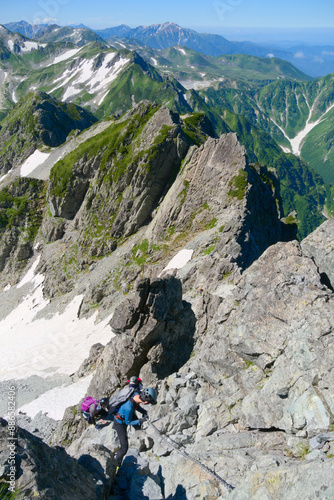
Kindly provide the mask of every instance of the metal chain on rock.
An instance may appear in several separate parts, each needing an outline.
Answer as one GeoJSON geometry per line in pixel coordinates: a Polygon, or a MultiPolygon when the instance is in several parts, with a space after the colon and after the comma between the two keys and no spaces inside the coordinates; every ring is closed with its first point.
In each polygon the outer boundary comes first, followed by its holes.
{"type": "Polygon", "coordinates": [[[155,425],[148,419],[147,422],[159,435],[159,436],[171,446],[179,453],[186,458],[191,460],[197,464],[210,475],[218,481],[230,492],[236,489],[213,471],[203,464],[198,460],[188,454],[183,447],[177,443],[167,436],[163,435],[155,425]]]}

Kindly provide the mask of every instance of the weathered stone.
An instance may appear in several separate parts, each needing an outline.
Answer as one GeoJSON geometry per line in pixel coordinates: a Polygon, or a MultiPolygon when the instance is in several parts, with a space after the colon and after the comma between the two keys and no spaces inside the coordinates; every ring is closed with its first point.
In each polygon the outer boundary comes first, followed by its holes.
{"type": "Polygon", "coordinates": [[[334,494],[334,461],[326,459],[324,462],[313,461],[288,467],[279,467],[274,470],[253,472],[247,474],[243,483],[227,497],[232,500],[243,500],[247,498],[269,500],[275,500],[279,499],[290,500],[294,500],[298,498],[302,498],[306,500],[313,500],[316,498],[320,498],[328,500],[332,498],[334,494]]]}
{"type": "MultiPolygon", "coordinates": [[[[24,500],[33,499],[37,497],[46,500],[57,500],[61,498],[65,500],[78,500],[84,498],[96,500],[96,485],[93,476],[82,467],[61,448],[52,448],[46,445],[41,439],[34,436],[24,429],[17,428],[18,440],[14,444],[16,464],[16,484],[17,498],[24,500]]],[[[1,419],[0,424],[0,439],[2,479],[7,479],[8,473],[8,462],[9,456],[7,423],[1,419]]]]}
{"type": "Polygon", "coordinates": [[[301,242],[301,246],[304,254],[312,258],[318,267],[322,282],[333,290],[334,288],[334,243],[333,239],[334,231],[334,217],[325,222],[317,229],[301,242]]]}

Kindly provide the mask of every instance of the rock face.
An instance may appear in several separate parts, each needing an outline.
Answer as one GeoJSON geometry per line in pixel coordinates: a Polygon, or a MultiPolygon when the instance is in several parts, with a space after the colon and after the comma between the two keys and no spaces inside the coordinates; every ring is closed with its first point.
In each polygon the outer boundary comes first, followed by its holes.
{"type": "MultiPolygon", "coordinates": [[[[49,448],[41,439],[18,427],[18,441],[15,447],[16,477],[16,483],[17,499],[33,499],[37,497],[46,500],[55,500],[61,498],[65,500],[78,500],[84,498],[90,499],[103,498],[96,495],[96,484],[93,478],[85,468],[81,466],[62,449],[49,448]]],[[[7,447],[8,439],[7,424],[2,418],[0,422],[1,479],[7,479],[11,449],[7,447]]]]}
{"type": "MultiPolygon", "coordinates": [[[[147,355],[148,363],[135,365],[140,356],[137,347],[155,331],[158,324],[149,332],[141,324],[151,325],[153,318],[164,320],[166,299],[153,294],[154,288],[147,295],[148,283],[141,282],[133,299],[124,301],[116,310],[111,323],[118,335],[103,351],[90,390],[96,393],[117,385],[131,373],[139,373],[145,382],[153,383],[159,387],[158,405],[149,409],[150,417],[160,434],[150,424],[146,431],[146,442],[143,435],[131,436],[131,446],[140,450],[140,459],[148,460],[143,476],[147,479],[157,473],[163,478],[165,498],[177,494],[186,497],[191,492],[192,498],[253,498],[292,499],[297,497],[314,498],[323,493],[323,498],[330,498],[334,487],[332,454],[334,436],[332,430],[334,409],[332,369],[334,320],[333,315],[334,293],[323,283],[321,270],[314,262],[316,256],[305,255],[300,244],[295,241],[272,245],[228,288],[218,288],[214,295],[206,291],[196,305],[196,326],[195,343],[190,357],[169,375],[165,372],[159,374],[164,358],[161,354],[155,370],[151,355],[147,355]],[[207,471],[177,451],[179,447],[235,488],[232,494],[207,471]],[[171,438],[175,446],[165,441],[164,436],[171,438]]],[[[130,450],[122,477],[118,477],[112,487],[116,495],[124,487],[129,498],[135,494],[127,466],[132,472],[137,452],[130,450]]],[[[334,234],[326,223],[325,233],[329,241],[334,234]]],[[[73,434],[72,449],[79,445],[78,434],[73,434]]],[[[179,310],[181,301],[173,298],[173,307],[179,310]]],[[[169,360],[176,355],[168,348],[169,360]]],[[[116,445],[110,442],[110,450],[116,445]]]]}
{"type": "Polygon", "coordinates": [[[316,230],[303,240],[301,244],[304,253],[312,258],[318,267],[321,277],[324,283],[333,290],[334,288],[334,250],[333,233],[334,219],[330,219],[324,223],[316,230]]]}
{"type": "MultiPolygon", "coordinates": [[[[176,371],[189,360],[194,346],[195,316],[189,303],[182,301],[182,288],[180,280],[172,276],[151,282],[147,279],[137,284],[137,294],[131,299],[125,299],[116,310],[111,321],[111,326],[117,334],[105,347],[101,354],[96,358],[96,367],[93,379],[88,389],[87,394],[111,395],[121,386],[125,376],[129,378],[132,374],[140,374],[147,384],[153,384],[176,371]]],[[[83,428],[80,412],[69,408],[63,420],[63,424],[58,433],[57,440],[63,444],[72,442],[75,435],[79,434],[83,428]]]]}
{"type": "Polygon", "coordinates": [[[1,223],[0,228],[0,271],[4,271],[14,278],[17,272],[21,270],[33,253],[33,245],[34,239],[43,219],[43,212],[44,206],[43,191],[44,183],[36,180],[21,178],[1,191],[0,198],[1,223]]]}
{"type": "Polygon", "coordinates": [[[312,260],[304,256],[298,243],[280,243],[271,247],[249,268],[238,282],[235,290],[228,299],[222,301],[211,322],[218,339],[212,344],[212,335],[206,330],[204,340],[198,346],[201,352],[195,364],[207,380],[221,384],[223,398],[228,396],[233,406],[231,414],[243,427],[261,429],[280,429],[286,432],[310,437],[327,429],[331,425],[334,401],[328,388],[332,386],[333,380],[329,368],[333,350],[332,336],[333,326],[332,310],[334,297],[332,292],[322,284],[320,277],[312,260]],[[232,380],[237,381],[238,390],[234,395],[230,394],[232,380]]]}
{"type": "Polygon", "coordinates": [[[193,240],[196,249],[191,270],[187,269],[183,279],[186,288],[202,284],[205,289],[213,291],[226,278],[235,271],[241,271],[248,267],[270,245],[285,238],[285,227],[280,220],[279,185],[276,176],[265,168],[258,165],[249,165],[244,149],[238,141],[236,134],[224,134],[218,139],[210,138],[199,148],[191,150],[184,162],[182,170],[159,209],[153,223],[153,236],[157,242],[167,238],[172,229],[175,241],[185,235],[187,240],[193,240]],[[203,240],[196,243],[195,237],[203,232],[203,240]],[[196,255],[199,255],[201,264],[199,266],[196,255]]]}

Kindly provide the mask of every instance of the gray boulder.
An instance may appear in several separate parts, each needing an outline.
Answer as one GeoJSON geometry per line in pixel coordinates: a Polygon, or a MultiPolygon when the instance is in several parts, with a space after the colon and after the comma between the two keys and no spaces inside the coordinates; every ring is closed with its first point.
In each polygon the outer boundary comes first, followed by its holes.
{"type": "Polygon", "coordinates": [[[304,254],[312,258],[318,267],[321,278],[324,284],[334,290],[334,242],[333,238],[334,234],[334,217],[325,222],[300,243],[304,254]]]}
{"type": "Polygon", "coordinates": [[[37,497],[44,500],[82,500],[82,498],[96,500],[96,483],[93,476],[66,453],[64,449],[48,447],[40,438],[34,436],[25,430],[17,428],[17,439],[12,450],[8,445],[7,421],[0,419],[0,462],[1,480],[7,480],[10,470],[8,460],[12,459],[11,453],[15,453],[17,500],[31,500],[37,497]]]}

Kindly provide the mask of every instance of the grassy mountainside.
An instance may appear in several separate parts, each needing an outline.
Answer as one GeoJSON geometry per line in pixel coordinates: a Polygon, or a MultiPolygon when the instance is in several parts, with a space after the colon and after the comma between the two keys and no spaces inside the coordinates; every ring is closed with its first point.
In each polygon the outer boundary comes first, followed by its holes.
{"type": "Polygon", "coordinates": [[[3,174],[15,167],[20,165],[29,155],[33,153],[38,146],[45,146],[54,147],[58,146],[64,142],[69,134],[74,130],[82,130],[88,127],[97,121],[95,117],[85,110],[73,104],[68,104],[57,101],[56,99],[42,92],[31,92],[18,102],[5,119],[1,122],[0,135],[0,170],[3,174]]]}
{"type": "Polygon", "coordinates": [[[65,41],[74,43],[78,46],[81,47],[91,42],[98,42],[103,45],[108,46],[101,37],[91,30],[86,28],[81,28],[61,27],[57,25],[50,25],[40,32],[35,35],[38,40],[42,42],[54,42],[65,41]]]}
{"type": "Polygon", "coordinates": [[[328,75],[310,82],[294,82],[286,80],[277,81],[256,90],[246,92],[242,90],[226,89],[221,86],[201,91],[200,93],[207,103],[221,112],[225,109],[244,116],[252,123],[268,133],[284,148],[300,156],[329,183],[334,182],[334,157],[331,134],[334,112],[334,75],[328,75]],[[304,140],[298,137],[299,133],[306,133],[304,140]]]}
{"type": "Polygon", "coordinates": [[[200,53],[183,46],[178,46],[159,51],[144,49],[140,51],[141,55],[162,72],[168,72],[185,85],[194,88],[199,88],[207,86],[213,82],[220,82],[221,87],[240,88],[244,90],[248,90],[269,84],[273,81],[284,78],[293,81],[310,81],[311,77],[303,73],[288,62],[275,58],[262,58],[240,54],[211,57],[200,53]]]}

